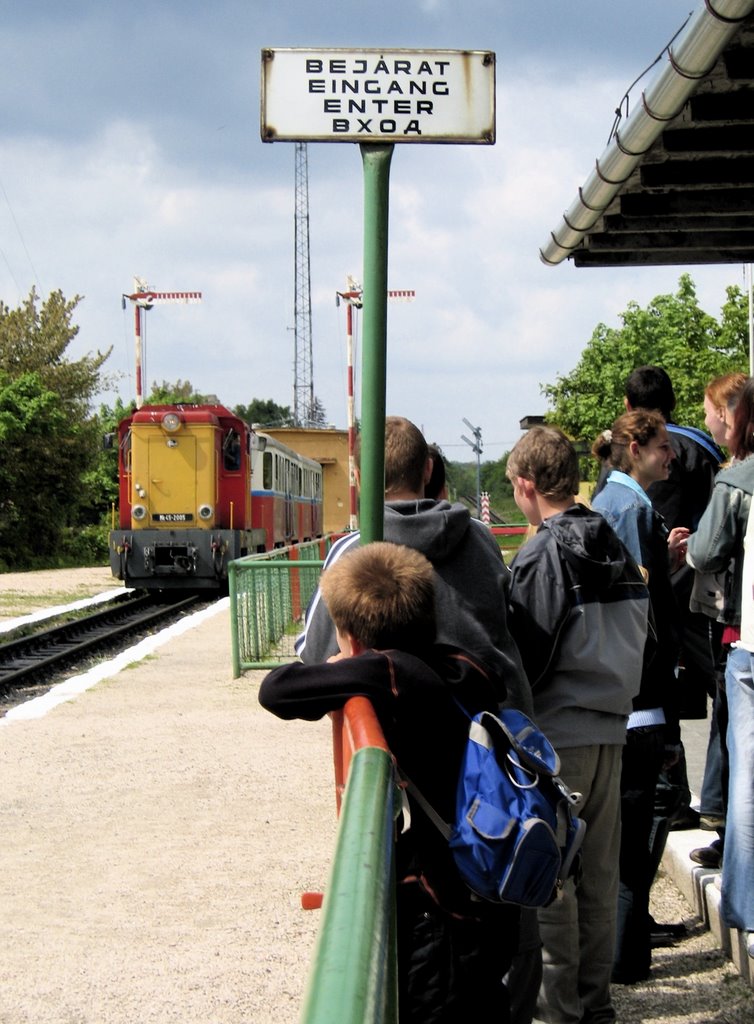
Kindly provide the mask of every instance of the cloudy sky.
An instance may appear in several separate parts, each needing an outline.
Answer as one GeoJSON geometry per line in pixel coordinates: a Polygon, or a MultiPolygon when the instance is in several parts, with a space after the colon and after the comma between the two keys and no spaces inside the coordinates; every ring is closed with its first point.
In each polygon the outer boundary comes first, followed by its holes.
{"type": "MultiPolygon", "coordinates": [[[[410,417],[453,458],[466,458],[464,418],[481,427],[485,458],[497,459],[516,441],[522,416],[545,412],[540,386],[571,370],[597,322],[614,324],[630,299],[645,305],[654,295],[674,290],[684,267],[602,270],[544,266],[537,254],[607,143],[614,111],[627,87],[660,52],[700,0],[386,0],[378,4],[354,0],[167,0],[152,6],[107,0],[29,0],[4,7],[0,52],[0,299],[14,307],[35,287],[43,297],[55,289],[83,297],[75,316],[81,330],[70,355],[113,348],[107,364],[114,388],[100,397],[106,403],[135,394],[133,309],[120,303],[138,275],[156,290],[201,290],[201,305],[155,307],[147,315],[145,382],[183,380],[231,405],[262,398],[293,406],[294,244],[294,145],[260,141],[260,52],[263,47],[434,48],[494,50],[497,60],[497,143],[493,146],[396,145],[390,176],[389,288],[416,290],[415,302],[389,308],[387,410],[410,417]]],[[[308,145],[314,389],[335,426],[346,426],[346,318],[334,301],[350,274],[360,280],[363,255],[363,175],[359,148],[351,143],[308,145]]],[[[704,309],[718,316],[728,283],[743,285],[742,267],[690,268],[704,309]]]]}

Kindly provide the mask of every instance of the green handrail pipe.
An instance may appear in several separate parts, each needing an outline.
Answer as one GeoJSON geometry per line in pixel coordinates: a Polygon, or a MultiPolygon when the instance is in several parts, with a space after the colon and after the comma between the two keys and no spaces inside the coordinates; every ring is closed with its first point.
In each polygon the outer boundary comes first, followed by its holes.
{"type": "Polygon", "coordinates": [[[397,1014],[393,835],[395,788],[392,759],[388,752],[374,747],[364,747],[353,754],[341,811],[335,853],[322,910],[323,914],[301,1018],[301,1024],[396,1024],[397,1014]]]}

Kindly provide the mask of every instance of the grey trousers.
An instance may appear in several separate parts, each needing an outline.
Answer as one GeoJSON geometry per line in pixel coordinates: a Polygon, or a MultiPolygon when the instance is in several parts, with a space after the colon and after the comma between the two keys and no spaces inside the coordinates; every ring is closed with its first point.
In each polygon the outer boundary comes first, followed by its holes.
{"type": "Polygon", "coordinates": [[[525,1012],[512,1015],[515,1024],[526,1024],[526,1007],[534,998],[527,998],[526,987],[538,978],[538,959],[541,955],[541,980],[534,1018],[535,1024],[608,1024],[616,1020],[610,994],[610,979],[614,959],[620,842],[620,782],[622,745],[593,746],[560,748],[561,776],[570,788],[582,794],[583,802],[578,812],[588,825],[582,852],[582,878],[577,886],[571,879],[555,902],[537,912],[541,952],[530,939],[522,945],[507,979],[513,1006],[525,1012]]]}

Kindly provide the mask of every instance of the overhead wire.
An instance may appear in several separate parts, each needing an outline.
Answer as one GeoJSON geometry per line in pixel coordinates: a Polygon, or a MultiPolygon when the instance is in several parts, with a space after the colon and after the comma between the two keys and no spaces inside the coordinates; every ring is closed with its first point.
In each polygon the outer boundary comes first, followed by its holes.
{"type": "MultiPolygon", "coordinates": [[[[23,234],[8,196],[2,179],[0,179],[0,187],[17,233],[32,272],[33,278],[39,290],[40,294],[44,294],[43,288],[27,246],[23,234]]],[[[11,269],[6,256],[3,251],[3,258],[9,270],[19,292],[19,298],[22,292],[17,280],[11,269]]]]}
{"type": "Polygon", "coordinates": [[[10,276],[15,284],[19,302],[22,297],[20,285],[14,274],[8,259],[4,250],[0,247],[0,253],[10,276]]]}

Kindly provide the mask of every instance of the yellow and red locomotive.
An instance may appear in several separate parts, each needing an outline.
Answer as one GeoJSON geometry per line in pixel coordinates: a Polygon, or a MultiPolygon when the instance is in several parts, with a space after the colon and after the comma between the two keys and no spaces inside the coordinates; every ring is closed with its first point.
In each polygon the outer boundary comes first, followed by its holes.
{"type": "Polygon", "coordinates": [[[239,557],[313,539],[322,535],[322,470],[320,464],[296,453],[269,436],[256,431],[221,405],[185,405],[145,405],[121,421],[118,428],[119,466],[119,526],[110,533],[110,558],[113,575],[133,588],[221,590],[227,579],[227,563],[239,557]]]}

